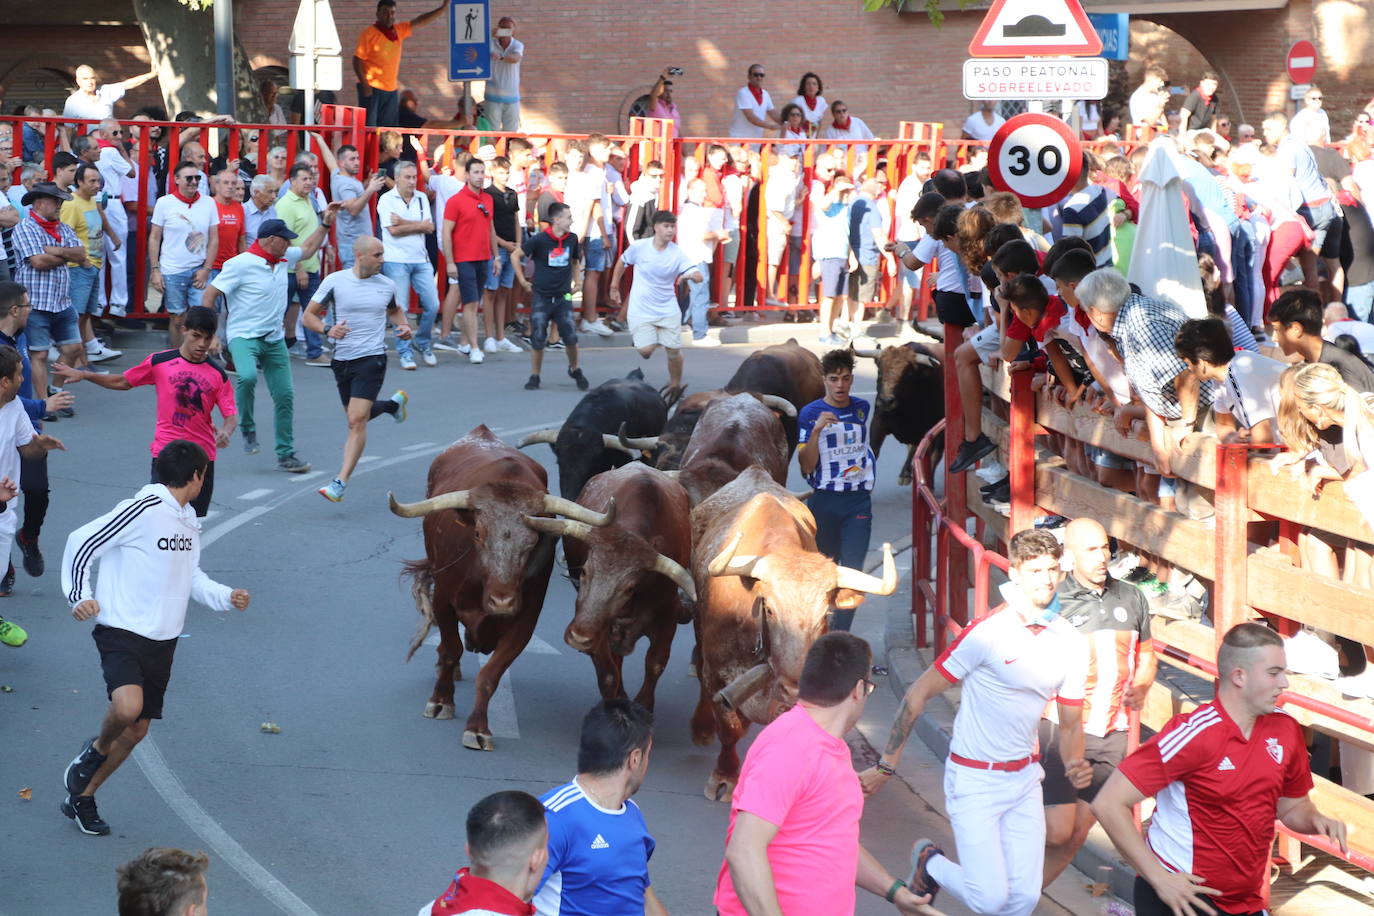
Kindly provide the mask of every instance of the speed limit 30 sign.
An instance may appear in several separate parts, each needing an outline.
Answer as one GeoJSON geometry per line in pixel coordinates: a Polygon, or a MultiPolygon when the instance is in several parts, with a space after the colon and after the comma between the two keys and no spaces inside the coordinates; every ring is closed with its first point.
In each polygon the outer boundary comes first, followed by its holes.
{"type": "Polygon", "coordinates": [[[1078,181],[1082,167],[1082,152],[1078,137],[1060,118],[1038,113],[1019,114],[1006,121],[993,137],[989,148],[988,165],[991,181],[997,189],[1014,193],[1026,207],[1041,207],[1061,201],[1078,181]]]}

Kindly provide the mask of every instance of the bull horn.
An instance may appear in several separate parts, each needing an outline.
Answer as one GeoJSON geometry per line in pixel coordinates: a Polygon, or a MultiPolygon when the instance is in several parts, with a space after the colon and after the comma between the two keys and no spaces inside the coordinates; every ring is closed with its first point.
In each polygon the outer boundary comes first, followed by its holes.
{"type": "Polygon", "coordinates": [[[628,449],[641,450],[651,450],[657,447],[660,437],[655,436],[641,437],[628,437],[625,433],[627,422],[622,422],[618,431],[618,441],[621,447],[628,449]]]}
{"type": "Polygon", "coordinates": [[[533,516],[525,515],[524,519],[526,524],[533,529],[548,534],[559,536],[571,536],[583,540],[589,540],[592,527],[581,521],[562,518],[552,518],[541,516],[533,516]]]}
{"type": "Polygon", "coordinates": [[[797,409],[791,402],[786,399],[779,396],[766,394],[761,394],[757,396],[761,403],[770,408],[793,418],[797,417],[797,409]]]}
{"type": "Polygon", "coordinates": [[[755,555],[748,555],[736,557],[735,553],[743,536],[743,531],[736,533],[725,549],[712,560],[708,566],[708,574],[714,577],[731,575],[746,576],[752,576],[755,567],[761,558],[755,555]]]}
{"type": "Polygon", "coordinates": [[[544,498],[544,511],[563,516],[570,519],[584,523],[593,527],[602,527],[610,524],[615,518],[616,510],[614,497],[609,500],[606,512],[597,512],[573,501],[546,494],[544,498]]]}
{"type": "Polygon", "coordinates": [[[895,591],[898,581],[898,575],[890,544],[883,543],[883,575],[881,579],[854,569],[842,566],[837,566],[837,587],[883,596],[891,595],[895,591]]]}
{"type": "Polygon", "coordinates": [[[542,443],[554,445],[560,430],[552,427],[532,432],[528,434],[520,440],[517,447],[521,449],[531,445],[542,443]]]}
{"type": "Polygon", "coordinates": [[[758,664],[738,676],[713,696],[726,710],[735,710],[752,697],[764,689],[773,674],[771,667],[766,661],[758,664]]]}
{"type": "Polygon", "coordinates": [[[866,349],[856,348],[851,346],[851,350],[856,356],[874,359],[876,360],[880,357],[881,347],[874,349],[866,349]]]}
{"type": "Polygon", "coordinates": [[[623,444],[620,438],[616,435],[602,434],[603,442],[603,447],[607,449],[623,452],[634,457],[639,457],[639,451],[623,444]]]}
{"type": "Polygon", "coordinates": [[[675,481],[679,479],[681,473],[681,469],[669,469],[667,470],[660,470],[660,473],[675,481]]]}
{"type": "Polygon", "coordinates": [[[399,503],[392,492],[388,493],[390,511],[397,516],[411,518],[422,517],[432,513],[448,509],[465,510],[470,508],[469,490],[460,490],[441,494],[415,503],[399,503]]]}
{"type": "Polygon", "coordinates": [[[655,558],[654,570],[670,579],[687,595],[691,602],[695,603],[697,598],[694,580],[688,570],[673,560],[660,553],[655,558]]]}

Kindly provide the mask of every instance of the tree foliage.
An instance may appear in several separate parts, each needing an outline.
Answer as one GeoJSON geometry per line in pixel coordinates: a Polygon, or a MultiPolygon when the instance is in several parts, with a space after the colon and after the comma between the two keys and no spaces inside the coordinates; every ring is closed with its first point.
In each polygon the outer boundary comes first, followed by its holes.
{"type": "MultiPolygon", "coordinates": [[[[933,23],[938,27],[943,23],[945,16],[941,6],[941,0],[863,0],[864,12],[873,12],[888,7],[894,7],[898,12],[902,12],[908,7],[919,4],[926,12],[933,23]]],[[[975,0],[957,0],[957,7],[962,11],[972,4],[975,0]]],[[[196,0],[186,0],[186,2],[196,2],[196,0]]]]}

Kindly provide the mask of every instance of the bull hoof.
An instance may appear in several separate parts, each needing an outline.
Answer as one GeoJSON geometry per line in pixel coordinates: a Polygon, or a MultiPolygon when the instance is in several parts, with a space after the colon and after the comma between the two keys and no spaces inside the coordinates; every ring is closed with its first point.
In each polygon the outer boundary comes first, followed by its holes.
{"type": "Polygon", "coordinates": [[[432,719],[436,717],[441,706],[437,703],[431,702],[426,704],[423,714],[424,717],[432,719]]]}
{"type": "Polygon", "coordinates": [[[699,674],[697,666],[695,662],[690,662],[688,670],[688,677],[695,679],[699,679],[699,674]]]}
{"type": "Polygon", "coordinates": [[[899,474],[898,481],[899,486],[909,486],[912,482],[912,475],[908,472],[903,472],[899,474]]]}
{"type": "Polygon", "coordinates": [[[444,720],[453,719],[455,714],[455,709],[453,704],[446,704],[431,702],[426,705],[423,715],[427,718],[444,720]]]}
{"type": "Polygon", "coordinates": [[[731,803],[733,791],[737,780],[724,777],[718,772],[713,772],[706,782],[704,793],[705,797],[709,800],[722,803],[731,803]]]}
{"type": "Polygon", "coordinates": [[[485,751],[494,751],[494,742],[492,736],[488,734],[482,734],[469,730],[465,730],[463,737],[463,746],[469,749],[485,751]]]}
{"type": "Polygon", "coordinates": [[[709,746],[714,742],[716,735],[714,723],[703,726],[697,726],[694,724],[692,730],[692,741],[695,746],[709,746]]]}

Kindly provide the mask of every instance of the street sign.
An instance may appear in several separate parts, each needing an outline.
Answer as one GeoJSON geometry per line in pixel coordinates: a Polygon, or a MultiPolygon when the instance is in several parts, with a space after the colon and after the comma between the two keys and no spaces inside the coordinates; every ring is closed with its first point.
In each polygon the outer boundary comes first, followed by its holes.
{"type": "Polygon", "coordinates": [[[289,81],[292,88],[309,91],[322,90],[339,91],[343,87],[341,45],[328,0],[301,0],[288,42],[290,54],[289,81]]]}
{"type": "Polygon", "coordinates": [[[1310,83],[1315,75],[1317,67],[1317,51],[1312,42],[1305,40],[1299,40],[1289,50],[1285,60],[1287,75],[1294,84],[1310,83]]]}
{"type": "Polygon", "coordinates": [[[1108,63],[1103,57],[1083,58],[1046,58],[966,59],[963,66],[963,90],[965,97],[972,100],[985,99],[1052,99],[1101,100],[1108,92],[1108,63]]]}
{"type": "Polygon", "coordinates": [[[490,78],[491,70],[489,7],[488,0],[450,0],[449,13],[450,52],[449,57],[449,77],[450,81],[485,80],[490,78]]]}
{"type": "Polygon", "coordinates": [[[989,147],[988,166],[991,180],[995,188],[1015,194],[1025,207],[1041,207],[1061,201],[1078,181],[1082,167],[1082,152],[1078,137],[1061,119],[1044,114],[1025,113],[1008,120],[995,134],[989,147]]]}
{"type": "Polygon", "coordinates": [[[1110,13],[1106,14],[1088,14],[1089,20],[1102,41],[1101,56],[1109,60],[1125,61],[1129,59],[1129,15],[1125,13],[1110,13]]]}
{"type": "Polygon", "coordinates": [[[995,0],[969,45],[969,55],[975,57],[1045,56],[1094,56],[1101,52],[1104,44],[1084,13],[1080,0],[995,0]]]}

